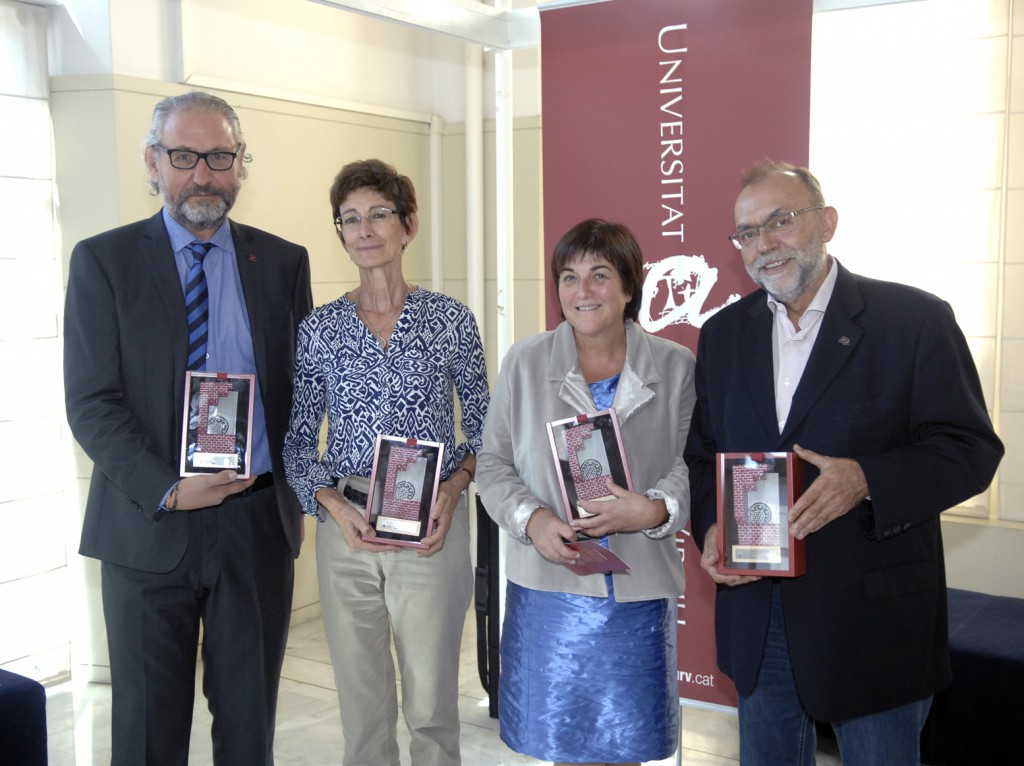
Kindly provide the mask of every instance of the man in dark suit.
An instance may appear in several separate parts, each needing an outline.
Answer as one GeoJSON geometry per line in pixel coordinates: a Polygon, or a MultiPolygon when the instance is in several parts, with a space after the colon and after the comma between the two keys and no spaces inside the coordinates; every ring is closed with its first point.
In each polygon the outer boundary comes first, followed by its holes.
{"type": "Polygon", "coordinates": [[[918,289],[854,276],[825,251],[837,225],[837,210],[826,205],[817,180],[807,170],[782,163],[763,163],[747,172],[735,205],[735,242],[748,272],[761,289],[723,310],[704,325],[699,338],[696,375],[697,400],[686,453],[691,473],[693,535],[703,549],[702,566],[718,584],[716,611],[717,663],[734,681],[739,692],[740,758],[744,766],[814,764],[814,718],[833,723],[845,766],[918,764],[918,739],[934,693],[950,683],[944,568],[939,513],[985,490],[1004,451],[991,426],[971,353],[947,303],[918,289]],[[717,571],[715,456],[716,452],[794,451],[805,463],[803,495],[788,512],[792,532],[806,543],[807,573],[795,579],[720,575],[717,571]]]}
{"type": "Polygon", "coordinates": [[[203,628],[204,691],[212,714],[215,764],[272,764],[277,693],[292,602],[294,563],[301,543],[301,513],[283,474],[281,451],[290,415],[295,328],[312,307],[307,250],[227,218],[245,176],[246,148],[236,113],[224,100],[194,91],[159,102],[145,144],[145,162],[152,188],[165,205],[155,216],[81,241],[72,253],[65,311],[65,386],[68,417],[73,434],[94,464],[79,553],[102,560],[102,590],[113,686],[112,764],[187,764],[200,624],[203,628]],[[186,369],[257,375],[250,478],[241,481],[234,470],[179,477],[186,369]],[[194,305],[186,318],[186,292],[197,286],[194,305]]]}

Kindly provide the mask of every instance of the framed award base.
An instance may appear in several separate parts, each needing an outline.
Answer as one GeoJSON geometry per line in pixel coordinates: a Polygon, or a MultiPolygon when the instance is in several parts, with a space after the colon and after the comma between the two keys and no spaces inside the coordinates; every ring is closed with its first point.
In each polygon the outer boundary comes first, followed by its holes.
{"type": "Polygon", "coordinates": [[[376,537],[367,541],[383,544],[426,548],[421,541],[433,531],[429,513],[436,500],[443,462],[444,444],[436,442],[393,436],[379,435],[377,439],[366,507],[366,520],[376,530],[376,537]]]}
{"type": "Polygon", "coordinates": [[[792,452],[768,452],[763,453],[718,453],[717,458],[717,516],[719,563],[717,568],[720,574],[795,577],[806,573],[805,542],[791,536],[787,515],[802,491],[802,461],[792,452]]]}
{"type": "Polygon", "coordinates": [[[546,426],[562,497],[564,515],[568,522],[591,515],[579,505],[579,501],[611,499],[605,480],[610,477],[615,484],[633,492],[631,476],[623,447],[618,419],[615,410],[612,408],[547,423],[546,426]]]}
{"type": "Polygon", "coordinates": [[[252,441],[253,414],[255,395],[255,375],[190,371],[186,373],[180,475],[187,476],[215,473],[225,470],[235,470],[241,480],[250,477],[250,448],[252,441]]]}

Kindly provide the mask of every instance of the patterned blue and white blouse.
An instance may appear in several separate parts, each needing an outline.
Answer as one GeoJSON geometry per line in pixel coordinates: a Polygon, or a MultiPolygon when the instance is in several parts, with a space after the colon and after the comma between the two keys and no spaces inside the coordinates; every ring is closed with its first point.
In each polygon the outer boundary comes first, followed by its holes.
{"type": "Polygon", "coordinates": [[[489,399],[485,359],[476,319],[465,305],[445,295],[418,288],[408,296],[386,350],[356,316],[356,305],[343,296],[311,312],[299,325],[291,425],[283,446],[286,477],[300,500],[304,512],[323,520],[314,494],[322,487],[335,486],[337,476],[371,476],[376,436],[384,434],[442,442],[445,446],[442,478],[446,478],[468,453],[476,454],[482,446],[482,432],[489,399]],[[467,440],[455,447],[454,388],[461,405],[461,429],[467,440]],[[319,434],[325,411],[328,415],[327,441],[323,455],[319,455],[319,434]]]}

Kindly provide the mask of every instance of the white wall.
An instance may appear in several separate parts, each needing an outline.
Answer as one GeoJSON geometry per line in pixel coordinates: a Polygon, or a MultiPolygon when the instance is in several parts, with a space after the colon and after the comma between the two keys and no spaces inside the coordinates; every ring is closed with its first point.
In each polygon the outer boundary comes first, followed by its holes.
{"type": "Polygon", "coordinates": [[[4,246],[0,251],[0,355],[5,365],[0,380],[0,614],[6,615],[0,634],[0,665],[33,677],[48,677],[67,667],[68,627],[68,596],[66,558],[67,503],[61,479],[68,471],[60,448],[65,421],[62,405],[58,319],[62,302],[61,267],[53,209],[53,168],[47,102],[46,49],[46,11],[2,0],[0,4],[0,228],[6,233],[4,246]]]}

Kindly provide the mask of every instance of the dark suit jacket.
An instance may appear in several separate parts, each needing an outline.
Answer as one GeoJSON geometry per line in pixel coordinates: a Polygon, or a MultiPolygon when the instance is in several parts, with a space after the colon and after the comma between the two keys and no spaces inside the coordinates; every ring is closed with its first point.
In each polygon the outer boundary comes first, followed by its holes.
{"type": "MultiPolygon", "coordinates": [[[[691,476],[693,533],[700,546],[716,515],[715,452],[789,451],[795,443],[827,456],[857,458],[866,476],[871,498],[807,538],[807,575],[781,582],[788,641],[798,692],[809,713],[828,722],[866,715],[926,697],[950,683],[944,564],[938,514],[987,488],[1004,450],[992,428],[971,354],[948,304],[915,288],[855,276],[836,263],[838,279],[782,435],[778,431],[774,393],[772,316],[761,289],[722,311],[705,324],[699,338],[696,378],[697,401],[686,451],[691,476]]],[[[719,667],[733,679],[740,693],[749,694],[755,686],[768,621],[771,579],[738,587],[719,586],[716,603],[716,633],[719,667]]],[[[805,486],[815,479],[818,471],[807,464],[805,486]]]]}
{"type": "MultiPolygon", "coordinates": [[[[79,553],[123,566],[151,572],[168,572],[180,562],[189,541],[188,514],[155,515],[167,490],[178,480],[186,365],[187,331],[183,294],[170,243],[160,212],[152,217],[79,242],[72,253],[65,310],[65,346],[64,367],[67,414],[73,435],[94,463],[79,553]]],[[[284,477],[281,452],[290,414],[296,329],[312,304],[307,250],[263,231],[230,222],[249,320],[259,383],[261,388],[282,530],[295,556],[299,552],[301,515],[298,503],[284,477]]]]}

